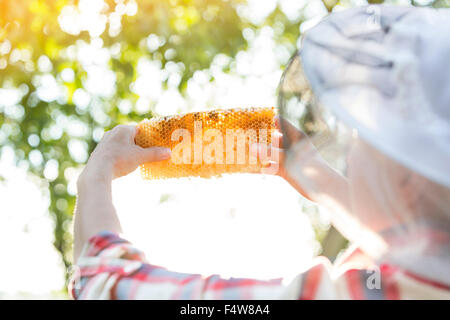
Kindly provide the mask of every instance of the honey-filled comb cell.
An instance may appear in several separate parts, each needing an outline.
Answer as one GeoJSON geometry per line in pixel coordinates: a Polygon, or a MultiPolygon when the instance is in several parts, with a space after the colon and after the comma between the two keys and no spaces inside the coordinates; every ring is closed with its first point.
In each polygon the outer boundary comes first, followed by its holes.
{"type": "Polygon", "coordinates": [[[141,121],[138,125],[139,129],[135,139],[136,144],[144,148],[155,146],[169,147],[173,153],[170,159],[162,161],[142,164],[140,168],[142,177],[146,179],[158,179],[188,177],[200,177],[207,178],[220,176],[226,173],[244,173],[259,172],[262,166],[261,161],[250,154],[250,146],[254,143],[270,144],[272,134],[275,129],[274,117],[276,108],[249,108],[221,109],[148,119],[141,121]]]}

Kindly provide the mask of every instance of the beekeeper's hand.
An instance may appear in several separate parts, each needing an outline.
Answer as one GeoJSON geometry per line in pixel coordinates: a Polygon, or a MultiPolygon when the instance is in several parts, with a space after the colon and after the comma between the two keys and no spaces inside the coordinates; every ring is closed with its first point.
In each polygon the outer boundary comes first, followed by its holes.
{"type": "Polygon", "coordinates": [[[74,223],[74,258],[76,262],[83,247],[89,238],[101,231],[108,231],[116,233],[121,233],[120,222],[112,202],[112,192],[111,187],[112,179],[123,176],[133,171],[142,163],[164,160],[170,158],[170,150],[162,147],[141,148],[135,144],[135,137],[137,133],[137,127],[132,125],[120,125],[107,132],[92,153],[86,165],[77,182],[77,199],[74,223]]]}
{"type": "Polygon", "coordinates": [[[272,136],[271,145],[257,144],[252,145],[251,153],[259,159],[263,165],[260,173],[267,174],[277,175],[283,178],[289,183],[300,193],[309,200],[310,198],[303,188],[290,176],[284,165],[285,151],[282,144],[282,134],[280,131],[281,123],[283,120],[283,128],[289,132],[289,136],[296,141],[303,140],[305,143],[305,153],[307,148],[309,152],[314,152],[314,148],[304,133],[293,126],[287,121],[275,116],[275,126],[277,130],[272,136]]]}
{"type": "Polygon", "coordinates": [[[148,162],[152,162],[164,160],[170,158],[170,148],[158,147],[143,148],[135,144],[135,137],[138,131],[138,127],[133,125],[118,125],[111,130],[107,131],[91,155],[85,169],[90,174],[94,174],[98,176],[102,176],[106,179],[114,179],[128,174],[135,170],[139,165],[148,162]]]}

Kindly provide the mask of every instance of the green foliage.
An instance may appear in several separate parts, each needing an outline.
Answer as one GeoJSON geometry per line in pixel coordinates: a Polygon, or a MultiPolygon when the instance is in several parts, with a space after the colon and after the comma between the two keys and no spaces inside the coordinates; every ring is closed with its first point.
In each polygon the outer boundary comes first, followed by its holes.
{"type": "MultiPolygon", "coordinates": [[[[3,88],[22,88],[24,95],[18,103],[19,112],[14,117],[4,112],[0,113],[0,123],[3,132],[7,135],[5,144],[14,148],[18,163],[28,166],[31,172],[45,179],[44,173],[45,165],[51,158],[58,161],[58,176],[54,179],[48,180],[51,202],[49,210],[55,220],[55,246],[63,256],[64,264],[68,267],[71,261],[71,220],[76,198],[68,189],[67,169],[79,166],[78,160],[72,157],[68,149],[72,136],[62,123],[68,121],[79,121],[87,126],[85,132],[76,139],[87,146],[87,153],[91,152],[96,145],[95,130],[99,128],[106,130],[120,123],[140,120],[145,117],[152,117],[151,111],[143,114],[133,109],[128,113],[121,113],[117,106],[124,99],[135,105],[138,96],[130,91],[130,85],[135,79],[138,60],[144,57],[161,62],[162,68],[169,62],[182,63],[183,74],[178,88],[182,93],[185,89],[187,80],[198,70],[208,68],[213,58],[220,53],[233,57],[238,50],[246,49],[246,42],[242,36],[243,23],[234,9],[238,1],[207,0],[173,1],[148,0],[139,2],[139,9],[134,16],[123,15],[121,33],[113,34],[106,29],[100,37],[104,47],[113,50],[114,46],[120,46],[119,53],[110,57],[109,66],[116,76],[115,93],[107,97],[91,95],[90,105],[84,109],[74,105],[73,95],[76,90],[84,87],[87,77],[87,71],[80,60],[69,55],[67,50],[74,50],[76,46],[92,41],[92,35],[85,31],[72,35],[62,31],[58,23],[58,17],[64,7],[73,3],[65,0],[53,1],[28,0],[24,1],[1,1],[0,6],[0,42],[7,41],[12,49],[0,57],[9,64],[0,70],[0,83],[3,88]],[[50,73],[65,90],[67,97],[46,101],[39,98],[37,78],[50,73]],[[158,35],[162,44],[152,51],[147,48],[146,41],[151,34],[158,35]],[[46,57],[51,61],[51,70],[41,71],[37,62],[46,57]],[[30,153],[36,149],[44,160],[39,164],[33,164],[30,160],[30,153]],[[65,81],[60,72],[69,68],[74,72],[74,81],[65,81]],[[30,145],[29,137],[34,134],[40,139],[30,145]],[[98,117],[97,113],[102,113],[105,117],[98,117]],[[58,135],[58,127],[64,127],[58,135]]],[[[102,13],[109,18],[121,2],[107,1],[108,5],[102,13]]]]}
{"type": "MultiPolygon", "coordinates": [[[[261,28],[238,15],[237,7],[243,2],[238,0],[140,0],[135,14],[132,0],[106,0],[107,5],[100,10],[100,17],[106,20],[106,28],[103,32],[80,30],[62,30],[60,21],[63,10],[79,10],[78,1],[68,0],[2,0],[0,4],[0,89],[20,88],[21,97],[9,112],[0,106],[0,143],[14,150],[18,164],[27,167],[29,171],[47,181],[51,202],[48,210],[55,222],[55,236],[54,245],[61,254],[66,267],[70,266],[72,253],[71,222],[75,204],[75,194],[68,186],[71,168],[78,168],[85,160],[70,154],[68,146],[75,142],[82,146],[88,154],[93,150],[102,132],[118,124],[153,116],[152,111],[141,113],[135,107],[125,111],[118,107],[125,102],[134,107],[139,97],[131,88],[137,77],[137,65],[142,58],[160,62],[161,68],[177,65],[181,72],[181,78],[177,87],[181,95],[185,95],[187,82],[197,70],[207,69],[219,53],[233,58],[238,51],[246,49],[248,45],[242,34],[245,28],[261,28]],[[84,57],[73,53],[85,44],[95,43],[109,51],[108,66],[114,75],[114,90],[112,94],[89,94],[89,103],[84,107],[74,99],[78,89],[86,89],[89,71],[83,61],[84,57]],[[42,81],[53,81],[57,89],[65,94],[57,97],[48,97],[39,91],[42,81]],[[51,177],[45,173],[46,165],[57,160],[57,174],[51,177]],[[66,124],[70,123],[82,124],[81,134],[74,135],[66,124]]],[[[299,27],[303,20],[302,16],[296,21],[290,21],[280,8],[276,8],[262,24],[274,27],[277,42],[293,51],[300,32],[299,27]]],[[[338,1],[324,0],[325,7],[331,12],[338,1]]],[[[433,3],[437,6],[449,6],[448,1],[438,0],[433,3]]],[[[163,82],[163,88],[168,86],[166,78],[163,82]]],[[[157,101],[149,101],[153,106],[157,101]]],[[[161,202],[166,200],[162,195],[161,202]]]]}

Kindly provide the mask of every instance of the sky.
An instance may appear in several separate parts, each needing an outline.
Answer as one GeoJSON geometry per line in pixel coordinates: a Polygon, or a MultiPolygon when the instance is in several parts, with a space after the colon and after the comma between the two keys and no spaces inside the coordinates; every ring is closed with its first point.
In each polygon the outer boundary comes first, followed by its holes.
{"type": "Polygon", "coordinates": [[[50,218],[47,209],[49,202],[48,194],[43,194],[42,190],[38,187],[39,181],[24,170],[16,167],[12,162],[12,154],[4,149],[0,163],[0,173],[5,179],[0,185],[0,203],[2,203],[2,211],[0,215],[0,256],[2,257],[0,265],[0,299],[4,298],[20,296],[26,297],[48,295],[53,291],[60,290],[64,282],[63,266],[59,255],[52,245],[53,237],[53,222],[50,218]]]}

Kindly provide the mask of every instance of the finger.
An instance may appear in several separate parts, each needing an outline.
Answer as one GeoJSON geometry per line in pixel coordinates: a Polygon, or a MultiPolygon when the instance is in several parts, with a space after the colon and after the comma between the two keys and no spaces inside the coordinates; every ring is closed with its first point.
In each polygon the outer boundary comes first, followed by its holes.
{"type": "Polygon", "coordinates": [[[126,124],[128,125],[126,126],[131,127],[132,131],[131,131],[132,133],[131,138],[130,136],[132,142],[135,143],[136,143],[136,137],[139,133],[140,128],[136,122],[130,122],[126,124]]]}
{"type": "Polygon", "coordinates": [[[155,162],[169,159],[171,155],[171,151],[169,148],[161,147],[156,147],[142,148],[138,146],[136,146],[136,147],[138,151],[138,157],[139,163],[143,164],[141,163],[155,162]]]}
{"type": "Polygon", "coordinates": [[[129,123],[131,124],[123,125],[122,124],[124,133],[123,134],[130,143],[135,144],[135,140],[136,136],[138,133],[138,126],[135,124],[133,124],[129,123]]]}
{"type": "Polygon", "coordinates": [[[284,153],[282,149],[270,146],[259,146],[258,151],[258,155],[261,160],[262,166],[260,173],[264,174],[277,175],[280,171],[281,165],[284,159],[284,153]],[[269,160],[265,161],[262,159],[267,159],[267,155],[269,156],[269,160]],[[268,147],[267,151],[264,149],[268,147]]]}
{"type": "Polygon", "coordinates": [[[281,149],[276,147],[270,146],[263,144],[253,144],[251,147],[251,155],[258,158],[263,166],[267,166],[272,163],[282,163],[284,159],[284,151],[281,149]]]}
{"type": "Polygon", "coordinates": [[[251,146],[251,154],[252,156],[257,158],[263,166],[265,166],[269,165],[270,161],[270,146],[265,144],[260,144],[256,143],[251,146]]]}
{"type": "Polygon", "coordinates": [[[271,160],[268,165],[267,165],[262,168],[261,169],[260,173],[264,174],[279,175],[286,179],[286,178],[282,173],[282,169],[285,158],[285,152],[283,149],[275,147],[271,147],[270,154],[271,152],[271,160]]]}
{"type": "Polygon", "coordinates": [[[276,175],[279,173],[280,167],[279,163],[270,163],[269,165],[261,168],[260,173],[263,174],[276,175]]]}
{"type": "Polygon", "coordinates": [[[136,133],[136,127],[131,125],[118,125],[112,129],[111,132],[111,137],[115,137],[115,138],[123,141],[132,142],[136,133]]]}
{"type": "Polygon", "coordinates": [[[136,126],[132,125],[129,125],[121,124],[122,125],[118,125],[113,128],[112,131],[116,131],[117,133],[126,134],[130,134],[134,132],[136,126]]]}
{"type": "Polygon", "coordinates": [[[270,162],[273,163],[283,163],[285,155],[285,154],[284,150],[276,147],[271,147],[270,150],[270,162]]]}
{"type": "Polygon", "coordinates": [[[135,133],[133,139],[134,144],[136,144],[136,139],[139,134],[140,134],[141,130],[141,129],[138,124],[137,126],[136,124],[135,129],[135,133]]]}
{"type": "Polygon", "coordinates": [[[105,141],[110,134],[111,132],[111,130],[107,130],[109,131],[104,131],[102,138],[101,137],[100,142],[105,141]]]}
{"type": "Polygon", "coordinates": [[[271,138],[271,146],[273,147],[280,148],[282,145],[282,136],[283,136],[281,132],[277,131],[273,131],[271,138]]]}
{"type": "Polygon", "coordinates": [[[281,130],[280,123],[280,117],[281,116],[277,115],[274,117],[275,127],[276,129],[281,130]]]}

